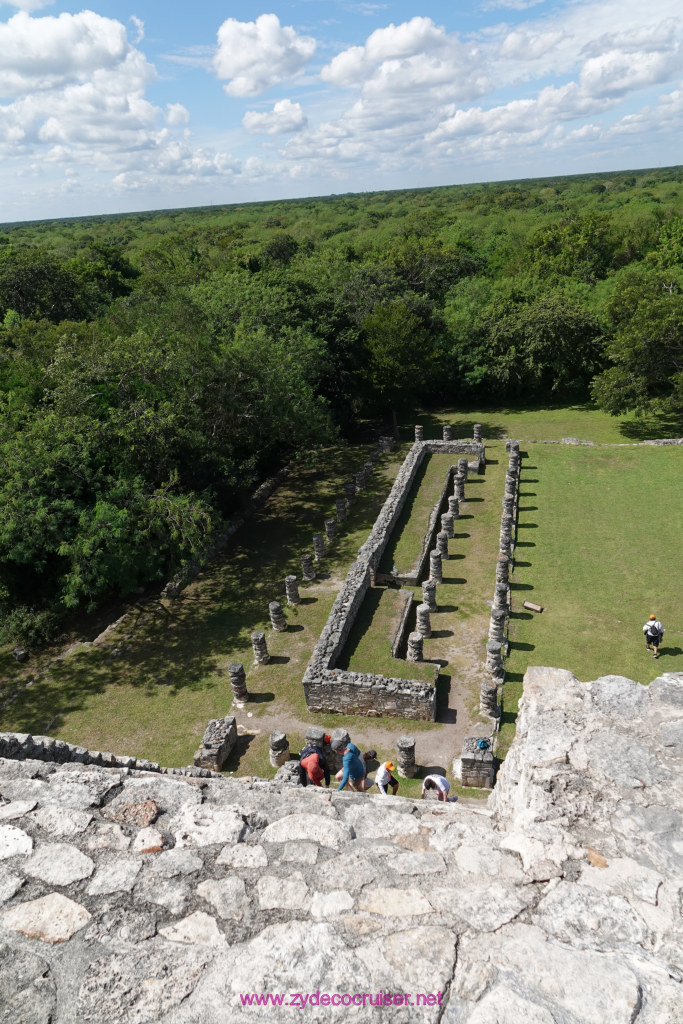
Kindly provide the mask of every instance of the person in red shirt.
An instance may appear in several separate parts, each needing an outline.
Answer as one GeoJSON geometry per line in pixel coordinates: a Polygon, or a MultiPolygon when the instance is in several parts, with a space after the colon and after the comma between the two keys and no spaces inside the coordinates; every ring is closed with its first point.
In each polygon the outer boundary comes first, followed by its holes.
{"type": "Polygon", "coordinates": [[[299,773],[301,784],[306,786],[309,782],[320,788],[324,777],[326,788],[330,786],[330,774],[329,767],[321,747],[314,744],[309,744],[300,752],[299,773]]]}

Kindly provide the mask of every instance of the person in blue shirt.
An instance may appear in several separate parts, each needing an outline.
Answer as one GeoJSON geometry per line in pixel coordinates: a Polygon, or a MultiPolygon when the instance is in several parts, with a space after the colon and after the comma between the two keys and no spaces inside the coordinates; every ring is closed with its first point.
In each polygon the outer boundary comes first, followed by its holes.
{"type": "Polygon", "coordinates": [[[342,771],[338,773],[336,777],[340,782],[337,790],[343,790],[348,782],[357,792],[365,792],[366,767],[358,747],[351,743],[345,744],[341,741],[332,742],[332,748],[335,752],[343,754],[342,771]]]}

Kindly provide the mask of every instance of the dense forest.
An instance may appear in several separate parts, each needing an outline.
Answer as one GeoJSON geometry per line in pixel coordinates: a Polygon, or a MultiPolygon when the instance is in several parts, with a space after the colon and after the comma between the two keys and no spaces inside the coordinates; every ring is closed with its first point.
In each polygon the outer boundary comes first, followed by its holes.
{"type": "Polygon", "coordinates": [[[392,417],[414,405],[591,399],[613,415],[632,410],[683,416],[683,168],[77,219],[2,226],[0,234],[0,641],[37,641],[54,636],[67,614],[160,579],[201,545],[264,476],[284,460],[353,433],[360,418],[392,417]]]}

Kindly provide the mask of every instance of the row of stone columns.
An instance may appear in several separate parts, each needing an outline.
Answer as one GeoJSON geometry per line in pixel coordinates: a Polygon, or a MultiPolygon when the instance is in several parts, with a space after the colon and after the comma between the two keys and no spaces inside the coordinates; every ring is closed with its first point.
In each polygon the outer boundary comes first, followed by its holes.
{"type": "MultiPolygon", "coordinates": [[[[346,746],[351,741],[348,732],[342,728],[335,729],[331,734],[326,734],[321,726],[310,726],[305,733],[305,745],[317,745],[323,750],[332,775],[342,768],[342,754],[333,750],[331,744],[339,741],[346,746]]],[[[404,734],[397,741],[396,765],[399,776],[411,779],[416,774],[415,749],[415,738],[404,734]]],[[[272,766],[278,769],[290,759],[289,742],[285,733],[278,731],[270,733],[269,744],[269,759],[272,766]]]]}
{"type": "Polygon", "coordinates": [[[504,681],[504,655],[506,640],[506,627],[510,609],[510,593],[509,578],[513,552],[520,469],[519,441],[511,441],[506,444],[509,459],[506,474],[500,532],[499,554],[496,564],[496,576],[489,628],[486,663],[487,677],[482,684],[480,698],[481,711],[492,717],[499,717],[498,688],[504,681]]]}
{"type": "MultiPolygon", "coordinates": [[[[443,441],[453,441],[452,425],[443,425],[442,430],[442,437],[443,441]]],[[[473,424],[473,440],[479,444],[482,440],[482,424],[473,424]]],[[[424,441],[424,429],[423,425],[418,424],[414,426],[415,436],[415,441],[420,442],[424,441]]]]}

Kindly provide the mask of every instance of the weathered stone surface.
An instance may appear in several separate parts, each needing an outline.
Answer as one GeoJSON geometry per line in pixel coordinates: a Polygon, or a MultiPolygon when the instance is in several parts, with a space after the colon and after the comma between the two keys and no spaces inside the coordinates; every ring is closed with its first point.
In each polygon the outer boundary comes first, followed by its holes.
{"type": "Polygon", "coordinates": [[[141,860],[120,857],[110,862],[106,862],[100,865],[89,883],[86,892],[90,895],[102,895],[120,891],[128,892],[133,888],[142,865],[141,860]]]}
{"type": "Polygon", "coordinates": [[[131,852],[138,854],[155,854],[161,852],[164,848],[166,844],[164,835],[157,829],[151,826],[142,829],[135,835],[131,844],[131,852]]]}
{"type": "Polygon", "coordinates": [[[211,951],[204,946],[185,949],[165,945],[151,949],[146,946],[139,950],[100,957],[88,966],[78,994],[77,1012],[79,1019],[97,1024],[150,1024],[154,1021],[167,1020],[170,1012],[184,1002],[197,985],[211,959],[211,951]]]}
{"type": "Polygon", "coordinates": [[[198,895],[211,904],[215,912],[222,918],[240,919],[248,903],[245,885],[241,878],[230,877],[219,880],[209,879],[199,884],[197,888],[198,895]]]}
{"type": "Polygon", "coordinates": [[[275,909],[301,910],[308,893],[308,888],[300,872],[294,872],[286,878],[269,875],[262,876],[257,883],[256,890],[260,906],[262,910],[275,909]]]}
{"type": "Polygon", "coordinates": [[[20,1024],[49,1024],[53,1021],[56,1004],[56,986],[47,961],[27,950],[14,950],[9,947],[0,945],[0,1020],[20,1024]]]}
{"type": "Polygon", "coordinates": [[[32,816],[33,820],[47,833],[53,838],[60,838],[69,839],[83,833],[93,819],[93,812],[66,808],[53,804],[48,804],[37,809],[32,816]]]}
{"type": "Polygon", "coordinates": [[[262,835],[262,841],[266,843],[286,842],[297,839],[311,841],[338,850],[342,848],[354,838],[354,831],[350,826],[327,818],[320,818],[313,814],[297,814],[288,816],[267,826],[262,835]]]}
{"type": "Polygon", "coordinates": [[[33,842],[30,836],[20,828],[10,825],[0,825],[0,860],[8,859],[15,856],[26,855],[31,853],[33,846],[33,842]]]}
{"type": "MultiPolygon", "coordinates": [[[[260,779],[188,779],[88,766],[76,770],[42,761],[0,759],[0,792],[10,788],[13,801],[51,800],[0,826],[35,840],[34,852],[16,852],[0,870],[0,1011],[13,1024],[153,1024],[220,1024],[243,1015],[240,992],[439,992],[441,1004],[391,1007],[391,1023],[498,1024],[680,1024],[683,1002],[681,880],[683,876],[683,770],[676,746],[683,714],[683,675],[669,673],[646,688],[616,676],[581,684],[569,672],[533,668],[526,675],[516,735],[487,804],[464,801],[452,804],[299,788],[260,779]],[[24,870],[44,849],[75,849],[97,866],[92,874],[38,899],[43,882],[24,870]],[[55,843],[37,815],[62,792],[66,810],[92,817],[84,829],[69,831],[69,843],[55,843]],[[111,821],[118,808],[155,799],[162,810],[153,826],[111,821]],[[141,857],[132,847],[145,828],[156,830],[169,848],[141,857]],[[41,955],[35,962],[20,959],[35,948],[41,955]]],[[[320,1024],[348,1019],[350,1007],[313,1005],[304,1014],[320,1024]]],[[[379,1010],[371,1005],[353,1007],[354,1021],[376,1024],[379,1010]]],[[[297,1006],[281,1006],[276,1016],[286,1024],[302,1018],[297,1006]]],[[[273,1020],[273,1006],[250,1007],[254,1021],[273,1020]]]]}
{"type": "Polygon", "coordinates": [[[230,807],[221,808],[200,806],[185,806],[170,822],[169,827],[176,837],[176,848],[187,847],[202,847],[218,843],[234,843],[240,840],[244,832],[245,826],[243,818],[237,809],[230,807]]]}
{"type": "Polygon", "coordinates": [[[80,851],[74,844],[54,843],[40,846],[34,854],[20,866],[26,875],[40,879],[50,885],[66,886],[73,882],[90,877],[94,870],[95,864],[91,858],[80,851]]]}
{"type": "Polygon", "coordinates": [[[159,933],[169,941],[192,946],[202,946],[221,947],[226,945],[226,940],[220,931],[214,918],[202,911],[197,911],[175,924],[159,929],[159,933]]]}
{"type": "Polygon", "coordinates": [[[268,858],[266,852],[261,846],[251,846],[241,844],[234,846],[226,846],[217,857],[216,864],[238,868],[254,869],[268,866],[268,858]]]}
{"type": "Polygon", "coordinates": [[[2,927],[51,944],[59,943],[67,941],[90,920],[91,915],[85,908],[60,893],[50,893],[49,895],[16,906],[5,911],[0,917],[2,927]]]}
{"type": "Polygon", "coordinates": [[[35,808],[37,802],[34,798],[33,800],[23,800],[11,801],[6,804],[0,806],[0,822],[7,822],[22,817],[35,808]]]}

